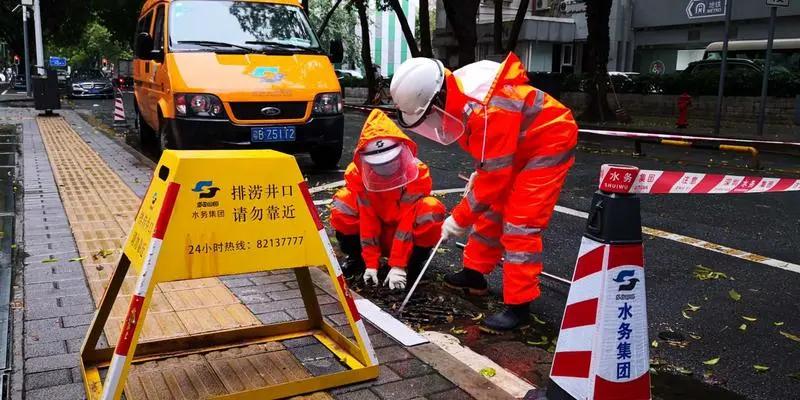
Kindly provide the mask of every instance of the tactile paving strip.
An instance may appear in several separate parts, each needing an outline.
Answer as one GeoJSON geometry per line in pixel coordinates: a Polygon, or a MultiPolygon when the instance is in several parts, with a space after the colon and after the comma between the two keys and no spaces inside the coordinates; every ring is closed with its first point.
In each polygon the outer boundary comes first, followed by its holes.
{"type": "MultiPolygon", "coordinates": [[[[58,187],[79,251],[82,263],[94,300],[98,304],[120,256],[128,229],[131,225],[141,201],[128,187],[70,126],[63,118],[39,118],[38,122],[58,187]]],[[[126,399],[178,398],[202,398],[307,376],[308,372],[278,342],[138,364],[132,370],[126,386],[126,399]]],[[[156,287],[140,340],[144,341],[186,336],[262,324],[218,278],[207,278],[188,281],[162,283],[156,287]]],[[[105,330],[109,343],[116,343],[137,277],[131,269],[125,280],[105,330]]],[[[330,398],[327,394],[318,393],[306,398],[313,399],[330,398]]]]}

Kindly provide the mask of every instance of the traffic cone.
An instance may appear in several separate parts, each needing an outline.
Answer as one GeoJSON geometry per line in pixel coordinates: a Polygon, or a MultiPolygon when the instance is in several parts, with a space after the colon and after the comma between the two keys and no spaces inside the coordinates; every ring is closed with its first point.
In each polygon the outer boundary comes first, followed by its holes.
{"type": "Polygon", "coordinates": [[[127,120],[125,115],[124,104],[121,90],[117,90],[115,93],[114,121],[113,126],[116,128],[128,128],[127,120]]]}
{"type": "Polygon", "coordinates": [[[601,173],[600,190],[595,193],[576,264],[552,364],[547,399],[651,400],[650,387],[648,330],[644,268],[639,198],[626,194],[635,181],[638,171],[637,167],[603,165],[601,173]]]}

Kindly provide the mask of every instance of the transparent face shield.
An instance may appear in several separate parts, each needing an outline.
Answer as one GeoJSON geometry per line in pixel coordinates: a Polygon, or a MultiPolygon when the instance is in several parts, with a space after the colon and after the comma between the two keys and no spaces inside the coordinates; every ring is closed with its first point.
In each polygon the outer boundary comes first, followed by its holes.
{"type": "Polygon", "coordinates": [[[381,192],[388,191],[400,188],[412,182],[418,178],[419,171],[417,165],[417,160],[410,149],[404,144],[399,144],[400,152],[395,156],[388,159],[379,153],[362,153],[360,159],[360,169],[362,172],[362,180],[367,190],[374,192],[381,192]]]}
{"type": "Polygon", "coordinates": [[[431,105],[429,110],[416,124],[410,125],[405,124],[402,120],[402,113],[398,113],[398,118],[400,125],[413,132],[427,138],[442,144],[447,145],[451,144],[459,139],[465,133],[465,128],[461,120],[455,116],[447,112],[442,108],[436,105],[431,105]]]}

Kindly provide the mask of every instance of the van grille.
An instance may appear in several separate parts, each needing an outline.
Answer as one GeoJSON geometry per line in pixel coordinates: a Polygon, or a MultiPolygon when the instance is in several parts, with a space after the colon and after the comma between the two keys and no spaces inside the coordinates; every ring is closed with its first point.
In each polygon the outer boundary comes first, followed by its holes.
{"type": "Polygon", "coordinates": [[[234,117],[238,120],[273,120],[296,119],[300,119],[305,116],[308,102],[232,102],[230,105],[234,117]],[[271,107],[279,109],[281,113],[270,116],[265,115],[261,110],[267,107],[271,107]]]}

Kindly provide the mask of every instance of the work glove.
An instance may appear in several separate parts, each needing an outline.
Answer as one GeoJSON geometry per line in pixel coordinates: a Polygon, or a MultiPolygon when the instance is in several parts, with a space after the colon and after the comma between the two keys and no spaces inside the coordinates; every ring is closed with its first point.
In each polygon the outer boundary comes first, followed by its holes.
{"type": "Polygon", "coordinates": [[[384,283],[384,286],[389,286],[390,290],[401,289],[399,290],[405,289],[406,285],[406,273],[405,269],[396,267],[392,267],[388,274],[384,283]]]}
{"type": "Polygon", "coordinates": [[[442,240],[445,241],[462,237],[466,234],[467,228],[460,226],[451,215],[444,222],[442,226],[442,240]]]}
{"type": "Polygon", "coordinates": [[[378,277],[378,269],[376,268],[366,268],[365,273],[364,271],[363,279],[365,284],[368,285],[372,284],[376,286],[380,284],[378,277]]]}

